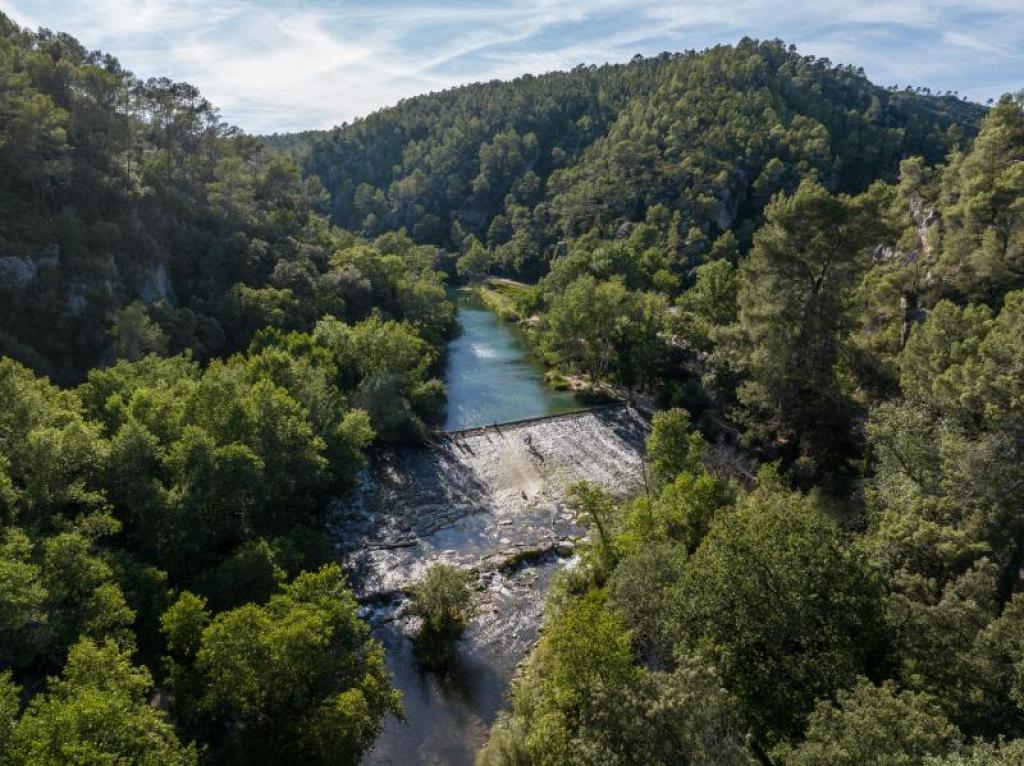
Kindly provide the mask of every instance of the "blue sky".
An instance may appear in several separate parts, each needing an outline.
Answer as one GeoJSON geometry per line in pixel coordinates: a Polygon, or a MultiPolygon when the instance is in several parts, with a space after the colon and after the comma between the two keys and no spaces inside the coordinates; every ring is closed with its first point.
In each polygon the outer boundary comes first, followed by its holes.
{"type": "Polygon", "coordinates": [[[464,83],[569,68],[578,64],[628,60],[632,55],[701,48],[743,37],[781,38],[810,54],[861,66],[877,84],[924,85],[936,90],[956,90],[979,102],[1024,87],[1024,0],[818,0],[806,3],[777,0],[454,0],[375,0],[0,0],[0,8],[23,26],[43,26],[73,34],[87,46],[111,52],[140,77],[167,76],[196,84],[221,110],[225,119],[253,133],[329,127],[416,94],[464,83]]]}

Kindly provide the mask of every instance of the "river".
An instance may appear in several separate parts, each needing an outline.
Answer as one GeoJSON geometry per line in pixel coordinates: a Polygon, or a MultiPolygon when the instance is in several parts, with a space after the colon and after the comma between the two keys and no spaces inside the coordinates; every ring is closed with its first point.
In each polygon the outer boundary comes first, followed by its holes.
{"type": "Polygon", "coordinates": [[[532,357],[530,349],[521,331],[498,317],[469,293],[459,290],[455,296],[461,333],[448,345],[445,378],[449,401],[444,429],[450,431],[549,415],[580,409],[580,405],[571,392],[558,392],[544,386],[542,369],[532,357]]]}
{"type": "Polygon", "coordinates": [[[377,743],[364,760],[363,766],[470,766],[506,696],[516,668],[536,639],[546,587],[559,568],[577,565],[573,547],[583,532],[563,500],[567,485],[581,479],[599,483],[618,495],[628,494],[638,488],[645,425],[624,408],[583,411],[572,395],[545,388],[542,368],[532,360],[521,333],[465,294],[458,297],[460,333],[450,344],[446,372],[449,400],[446,431],[463,431],[432,447],[407,447],[376,454],[357,493],[338,509],[338,546],[376,638],[383,643],[393,684],[403,693],[406,721],[389,718],[377,743]],[[445,677],[419,671],[413,652],[416,619],[407,616],[403,590],[416,581],[430,564],[441,559],[476,572],[479,609],[457,646],[458,666],[445,677]],[[559,414],[564,416],[511,425],[498,424],[559,414]]]}

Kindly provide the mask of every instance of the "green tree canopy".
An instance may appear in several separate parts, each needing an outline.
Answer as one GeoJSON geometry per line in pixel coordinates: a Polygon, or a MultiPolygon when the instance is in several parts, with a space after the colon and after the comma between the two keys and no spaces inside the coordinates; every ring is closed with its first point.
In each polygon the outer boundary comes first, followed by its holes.
{"type": "Polygon", "coordinates": [[[297,756],[309,763],[356,763],[378,734],[385,713],[401,714],[399,695],[390,689],[381,646],[368,637],[368,627],[356,615],[357,606],[336,565],[300,575],[264,606],[250,604],[217,615],[203,630],[195,665],[206,680],[205,705],[222,715],[229,734],[220,748],[228,762],[253,763],[291,763],[297,756]]]}
{"type": "Polygon", "coordinates": [[[717,515],[677,585],[679,649],[704,655],[718,668],[728,689],[738,697],[750,724],[761,737],[772,739],[799,732],[816,699],[829,696],[878,663],[882,647],[881,598],[873,577],[859,558],[845,546],[839,529],[824,513],[799,495],[776,489],[762,478],[763,486],[740,502],[737,510],[717,515]]]}
{"type": "Polygon", "coordinates": [[[900,690],[891,681],[876,686],[862,679],[851,690],[839,692],[835,703],[820,702],[809,719],[806,740],[784,757],[784,763],[796,766],[816,766],[827,763],[837,766],[852,766],[871,763],[880,766],[914,766],[929,763],[929,757],[946,753],[958,745],[960,736],[955,726],[948,721],[934,700],[925,695],[900,690]]]}
{"type": "MultiPolygon", "coordinates": [[[[173,727],[164,714],[150,705],[148,696],[152,689],[152,680],[146,669],[131,665],[129,654],[110,642],[99,644],[85,638],[72,648],[61,677],[52,681],[48,691],[35,697],[12,728],[0,762],[13,766],[59,763],[116,764],[132,762],[144,766],[195,766],[197,758],[196,748],[179,743],[173,727]]],[[[0,677],[7,690],[11,688],[4,678],[0,677]]]]}

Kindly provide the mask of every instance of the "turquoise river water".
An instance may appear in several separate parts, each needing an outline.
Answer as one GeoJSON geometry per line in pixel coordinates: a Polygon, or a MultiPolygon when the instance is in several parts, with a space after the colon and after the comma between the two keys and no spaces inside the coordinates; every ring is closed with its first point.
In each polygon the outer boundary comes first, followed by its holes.
{"type": "Polygon", "coordinates": [[[523,333],[515,326],[501,320],[474,297],[464,291],[458,291],[456,299],[461,334],[449,344],[445,378],[448,394],[448,407],[444,430],[456,430],[555,414],[580,409],[580,404],[570,392],[558,392],[544,386],[542,368],[532,356],[523,333]]]}

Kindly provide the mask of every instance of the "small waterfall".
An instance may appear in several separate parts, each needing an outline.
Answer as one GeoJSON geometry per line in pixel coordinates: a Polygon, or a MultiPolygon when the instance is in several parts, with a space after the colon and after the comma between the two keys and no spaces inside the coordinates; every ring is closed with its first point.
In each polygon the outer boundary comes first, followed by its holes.
{"type": "Polygon", "coordinates": [[[591,481],[622,497],[637,492],[642,485],[641,458],[647,425],[623,406],[476,429],[443,436],[435,446],[399,448],[376,456],[356,494],[337,510],[339,549],[377,636],[384,642],[393,679],[406,696],[408,725],[391,720],[365,764],[470,764],[504,698],[515,668],[536,638],[545,588],[557,568],[571,564],[574,543],[583,532],[564,503],[566,488],[578,480],[591,481]],[[481,596],[480,610],[460,642],[459,653],[466,670],[459,689],[446,688],[446,680],[422,676],[411,654],[410,623],[405,619],[403,590],[418,579],[427,566],[441,559],[476,572],[481,596]]]}

